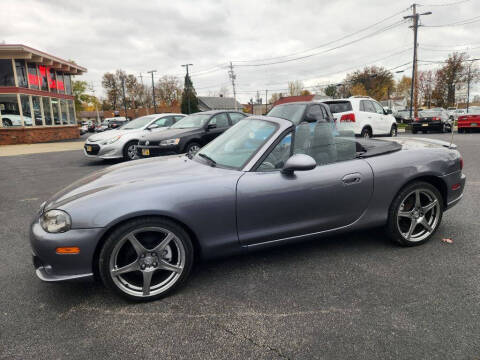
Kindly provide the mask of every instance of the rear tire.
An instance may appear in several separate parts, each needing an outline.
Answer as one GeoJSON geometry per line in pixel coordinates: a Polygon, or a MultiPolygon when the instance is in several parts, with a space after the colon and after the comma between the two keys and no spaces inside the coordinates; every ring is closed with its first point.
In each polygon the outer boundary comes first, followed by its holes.
{"type": "Polygon", "coordinates": [[[3,120],[2,118],[2,123],[4,127],[11,126],[12,126],[12,121],[10,119],[6,118],[4,118],[3,120]]]}
{"type": "Polygon", "coordinates": [[[367,139],[371,138],[372,137],[372,133],[370,129],[366,127],[362,129],[361,134],[360,134],[362,138],[367,139]]]}
{"type": "Polygon", "coordinates": [[[389,237],[395,242],[403,246],[414,246],[422,244],[428,241],[435,233],[441,223],[443,212],[443,199],[438,189],[429,183],[417,181],[407,185],[401,189],[394,199],[389,209],[388,221],[386,231],[389,237]]]}
{"type": "Polygon", "coordinates": [[[101,279],[105,285],[124,298],[138,302],[155,300],[169,295],[185,283],[191,271],[194,258],[194,249],[190,238],[184,229],[174,222],[167,219],[152,217],[145,217],[129,221],[121,225],[109,235],[100,252],[99,259],[99,270],[101,279]]]}

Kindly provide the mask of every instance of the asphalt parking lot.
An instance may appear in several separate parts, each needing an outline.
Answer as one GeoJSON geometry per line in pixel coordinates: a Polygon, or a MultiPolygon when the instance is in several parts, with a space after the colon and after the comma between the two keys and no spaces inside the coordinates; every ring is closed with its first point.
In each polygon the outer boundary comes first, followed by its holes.
{"type": "MultiPolygon", "coordinates": [[[[142,304],[127,303],[93,282],[51,284],[42,282],[36,278],[31,261],[28,237],[29,222],[41,203],[60,188],[91,172],[112,164],[86,159],[80,150],[18,156],[0,157],[0,359],[93,359],[108,358],[131,359],[400,359],[480,359],[480,134],[455,134],[455,141],[463,155],[467,180],[466,195],[459,205],[445,213],[441,227],[430,242],[420,247],[402,248],[391,243],[380,229],[331,238],[200,264],[185,287],[165,300],[142,304]],[[453,238],[453,244],[442,243],[442,238],[453,238]]],[[[449,139],[446,134],[413,135],[449,139]]]]}

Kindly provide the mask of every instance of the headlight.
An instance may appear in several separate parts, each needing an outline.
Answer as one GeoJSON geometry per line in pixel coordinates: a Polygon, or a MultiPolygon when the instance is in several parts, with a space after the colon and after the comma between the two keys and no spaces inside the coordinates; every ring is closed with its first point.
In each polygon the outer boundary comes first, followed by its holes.
{"type": "Polygon", "coordinates": [[[122,135],[117,135],[119,136],[116,136],[112,138],[106,140],[102,142],[102,146],[103,145],[111,144],[117,141],[121,138],[122,135]]]}
{"type": "Polygon", "coordinates": [[[50,210],[41,215],[40,220],[40,224],[45,231],[51,233],[57,233],[64,232],[68,231],[71,227],[71,219],[69,215],[65,211],[59,210],[50,210]]]}
{"type": "Polygon", "coordinates": [[[181,138],[178,138],[174,139],[170,139],[161,141],[160,144],[161,146],[165,146],[176,145],[179,143],[180,139],[181,138]]]}

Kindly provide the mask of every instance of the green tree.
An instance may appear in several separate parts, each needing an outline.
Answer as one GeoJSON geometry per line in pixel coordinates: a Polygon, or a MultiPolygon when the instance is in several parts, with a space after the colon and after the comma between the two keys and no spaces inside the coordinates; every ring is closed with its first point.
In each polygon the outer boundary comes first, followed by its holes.
{"type": "Polygon", "coordinates": [[[361,84],[365,90],[367,95],[377,100],[388,99],[389,95],[393,92],[394,84],[393,74],[385,68],[376,66],[370,66],[372,67],[367,67],[362,70],[358,70],[347,76],[345,82],[349,84],[352,87],[361,84]]]}
{"type": "Polygon", "coordinates": [[[198,106],[198,101],[195,89],[189,75],[185,76],[184,88],[182,93],[181,104],[181,109],[182,113],[187,114],[195,113],[199,111],[198,106]]]}
{"type": "Polygon", "coordinates": [[[337,86],[333,84],[329,85],[324,89],[324,91],[325,95],[330,97],[332,98],[336,98],[337,96],[337,86]]]}
{"type": "Polygon", "coordinates": [[[95,96],[87,94],[88,86],[86,81],[73,81],[72,86],[72,90],[75,100],[75,109],[77,114],[85,108],[85,107],[93,105],[98,104],[98,100],[95,96]]]}

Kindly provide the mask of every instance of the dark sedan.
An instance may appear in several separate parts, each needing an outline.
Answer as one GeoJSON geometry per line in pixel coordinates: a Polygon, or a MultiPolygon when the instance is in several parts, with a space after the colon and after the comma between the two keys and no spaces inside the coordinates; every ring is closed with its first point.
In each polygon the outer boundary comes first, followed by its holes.
{"type": "Polygon", "coordinates": [[[214,139],[240,120],[248,116],[243,113],[235,111],[216,111],[208,111],[192,114],[180,120],[168,129],[160,133],[147,134],[141,138],[137,146],[137,153],[139,157],[147,157],[185,153],[192,155],[196,153],[200,148],[214,139]]]}
{"type": "Polygon", "coordinates": [[[317,122],[311,132],[309,123],[297,125],[290,121],[278,118],[252,116],[241,121],[201,149],[194,157],[182,156],[147,159],[113,166],[94,173],[62,190],[43,204],[32,222],[30,234],[37,276],[46,281],[57,281],[92,277],[97,274],[107,286],[126,298],[136,300],[151,300],[165,296],[186,282],[195,259],[224,256],[371,227],[384,226],[390,238],[402,246],[418,245],[427,242],[439,227],[444,211],[458,203],[462,197],[466,179],[462,172],[463,161],[455,146],[439,140],[400,137],[394,140],[360,139],[335,134],[328,122],[317,122]],[[352,143],[348,151],[344,146],[340,157],[334,136],[352,143]]]}
{"type": "Polygon", "coordinates": [[[432,109],[419,111],[418,115],[411,124],[412,128],[412,133],[416,133],[421,130],[424,134],[428,131],[451,132],[452,130],[452,122],[446,110],[439,108],[437,109],[432,109]]]}

